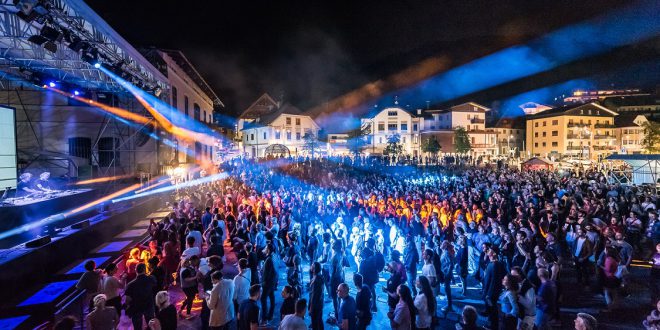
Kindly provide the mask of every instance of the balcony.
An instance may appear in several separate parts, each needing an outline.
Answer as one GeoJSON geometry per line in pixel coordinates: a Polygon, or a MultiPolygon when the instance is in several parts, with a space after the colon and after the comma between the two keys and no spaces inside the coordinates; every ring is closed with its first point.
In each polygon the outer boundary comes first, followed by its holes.
{"type": "Polygon", "coordinates": [[[566,150],[588,150],[588,146],[568,146],[567,145],[566,150]]]}
{"type": "Polygon", "coordinates": [[[616,127],[612,124],[595,124],[595,128],[614,128],[616,127]]]}
{"type": "Polygon", "coordinates": [[[483,124],[485,123],[485,119],[476,118],[472,118],[471,120],[470,118],[470,122],[473,124],[483,124]]]}
{"type": "Polygon", "coordinates": [[[615,150],[618,148],[615,146],[593,146],[593,149],[596,151],[604,151],[615,150]]]}
{"type": "Polygon", "coordinates": [[[597,134],[595,136],[594,134],[594,139],[615,139],[615,136],[611,135],[607,135],[597,134]]]}
{"type": "Polygon", "coordinates": [[[471,148],[476,149],[482,149],[497,148],[497,146],[493,144],[471,144],[471,148]]]}
{"type": "Polygon", "coordinates": [[[569,122],[567,125],[567,127],[571,128],[574,127],[587,127],[591,125],[584,123],[575,123],[569,122]]]}

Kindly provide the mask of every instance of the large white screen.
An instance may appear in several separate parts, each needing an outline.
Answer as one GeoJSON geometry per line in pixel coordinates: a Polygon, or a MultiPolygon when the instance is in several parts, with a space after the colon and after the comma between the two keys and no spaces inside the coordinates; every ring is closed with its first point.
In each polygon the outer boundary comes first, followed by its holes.
{"type": "Polygon", "coordinates": [[[13,109],[0,106],[0,190],[4,190],[7,187],[16,188],[17,182],[17,172],[16,145],[15,122],[15,110],[13,109]]]}

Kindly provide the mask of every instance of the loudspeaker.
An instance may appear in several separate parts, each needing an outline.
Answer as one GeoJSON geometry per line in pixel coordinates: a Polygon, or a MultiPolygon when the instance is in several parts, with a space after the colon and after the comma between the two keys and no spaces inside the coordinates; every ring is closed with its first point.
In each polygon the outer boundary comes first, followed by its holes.
{"type": "Polygon", "coordinates": [[[90,222],[87,218],[87,220],[81,221],[72,225],[71,226],[72,229],[82,229],[86,228],[90,226],[90,222]]]}
{"type": "Polygon", "coordinates": [[[45,236],[41,237],[25,243],[25,247],[28,248],[36,248],[47,244],[51,242],[51,238],[49,234],[45,236]]]}

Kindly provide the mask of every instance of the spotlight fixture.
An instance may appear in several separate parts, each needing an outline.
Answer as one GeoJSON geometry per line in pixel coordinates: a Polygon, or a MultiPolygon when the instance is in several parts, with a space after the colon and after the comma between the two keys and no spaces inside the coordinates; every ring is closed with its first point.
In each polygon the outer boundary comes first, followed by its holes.
{"type": "Polygon", "coordinates": [[[97,69],[101,67],[101,63],[99,62],[97,62],[93,64],[94,68],[98,68],[97,69]]]}
{"type": "Polygon", "coordinates": [[[57,85],[54,81],[50,81],[48,84],[49,87],[53,88],[57,86],[57,85]]]}
{"type": "Polygon", "coordinates": [[[76,90],[74,90],[73,93],[75,96],[79,96],[80,95],[80,91],[76,90]]]}
{"type": "Polygon", "coordinates": [[[57,51],[57,45],[52,41],[47,41],[43,46],[45,49],[52,53],[56,53],[57,51]]]}

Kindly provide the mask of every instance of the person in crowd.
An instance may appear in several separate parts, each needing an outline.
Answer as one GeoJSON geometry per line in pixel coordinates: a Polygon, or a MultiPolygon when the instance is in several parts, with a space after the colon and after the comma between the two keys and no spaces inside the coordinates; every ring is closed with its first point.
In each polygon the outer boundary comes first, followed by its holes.
{"type": "Polygon", "coordinates": [[[170,301],[169,293],[166,291],[160,291],[156,294],[155,301],[155,315],[157,319],[162,330],[176,330],[177,326],[177,313],[176,308],[170,301]]]}
{"type": "Polygon", "coordinates": [[[426,276],[422,275],[417,278],[416,283],[419,292],[415,298],[414,303],[417,313],[415,324],[416,329],[421,330],[430,330],[432,327],[432,322],[433,318],[436,314],[436,299],[428,279],[426,276]]]}
{"type": "Polygon", "coordinates": [[[419,262],[419,254],[415,244],[415,240],[413,236],[407,236],[406,240],[406,244],[404,250],[404,264],[406,271],[408,286],[412,290],[412,294],[416,296],[417,292],[415,285],[417,273],[417,266],[419,262]]]}
{"type": "Polygon", "coordinates": [[[297,299],[295,306],[295,313],[293,314],[286,315],[282,320],[279,327],[279,330],[306,330],[309,328],[305,322],[305,315],[307,308],[307,303],[306,299],[297,299]]]}
{"type": "Polygon", "coordinates": [[[275,249],[272,243],[268,243],[264,249],[263,253],[265,257],[263,268],[262,281],[261,285],[262,291],[261,300],[262,315],[261,325],[267,325],[273,318],[275,306],[275,292],[277,288],[279,276],[274,260],[274,253],[275,249]],[[270,307],[268,304],[268,298],[270,301],[270,307]]]}
{"type": "Polygon", "coordinates": [[[544,268],[539,268],[537,273],[541,283],[536,298],[535,326],[539,330],[545,330],[549,328],[549,322],[554,312],[554,305],[556,302],[557,289],[554,281],[550,278],[550,274],[548,270],[544,268]]]}
{"type": "Polygon", "coordinates": [[[257,330],[259,326],[260,310],[257,303],[260,299],[262,290],[260,284],[255,284],[250,287],[249,293],[250,297],[242,302],[239,307],[239,311],[237,316],[238,324],[238,330],[257,330]]]}
{"type": "Polygon", "coordinates": [[[224,255],[224,247],[221,241],[222,237],[215,235],[211,235],[209,241],[210,239],[210,245],[207,250],[206,255],[208,257],[212,256],[216,256],[223,257],[224,255]]]}
{"type": "Polygon", "coordinates": [[[95,330],[110,330],[115,329],[119,323],[119,316],[117,312],[114,307],[106,305],[106,296],[103,294],[97,294],[93,299],[93,304],[94,308],[87,316],[87,325],[88,329],[95,330]]]}
{"type": "Polygon", "coordinates": [[[593,247],[591,241],[587,238],[585,230],[579,225],[576,231],[576,237],[573,244],[572,250],[572,254],[577,274],[577,281],[578,285],[583,285],[588,286],[590,282],[591,263],[589,259],[593,253],[593,247]]]}
{"type": "Polygon", "coordinates": [[[137,275],[134,280],[127,284],[126,289],[124,293],[125,297],[125,302],[127,306],[126,311],[126,315],[130,317],[133,325],[134,329],[142,329],[143,319],[147,322],[153,318],[155,313],[153,292],[156,285],[156,280],[152,277],[146,274],[146,265],[141,263],[135,267],[137,275]]]}
{"type": "Polygon", "coordinates": [[[345,278],[344,271],[344,267],[343,244],[341,240],[335,240],[332,245],[332,256],[329,263],[329,275],[330,291],[328,292],[332,300],[334,311],[335,318],[337,316],[338,308],[338,301],[337,288],[339,284],[344,283],[345,278]]]}
{"type": "Polygon", "coordinates": [[[345,283],[341,283],[337,288],[337,294],[340,301],[339,308],[337,316],[337,326],[342,330],[356,330],[357,324],[356,302],[354,298],[349,295],[349,286],[345,283]]]}
{"type": "Polygon", "coordinates": [[[453,246],[448,240],[443,241],[441,246],[442,254],[440,258],[441,265],[441,269],[443,274],[444,292],[447,299],[447,305],[441,309],[446,318],[447,313],[453,310],[452,303],[453,303],[451,287],[451,283],[453,279],[453,273],[455,261],[455,254],[453,246]]]}
{"type": "Polygon", "coordinates": [[[363,276],[359,273],[355,273],[353,276],[353,283],[357,290],[357,293],[355,298],[356,306],[357,330],[365,330],[371,324],[372,318],[371,306],[372,306],[371,300],[372,300],[371,292],[368,286],[363,283],[363,276]]]}
{"type": "Polygon", "coordinates": [[[478,314],[477,309],[470,305],[465,305],[462,310],[461,317],[458,323],[456,323],[455,328],[457,330],[483,330],[483,327],[479,327],[477,324],[478,314]]]}
{"type": "MultiPolygon", "coordinates": [[[[525,275],[523,271],[520,267],[514,266],[509,273],[516,278],[519,284],[518,296],[519,298],[519,306],[522,312],[518,313],[523,317],[519,320],[518,328],[523,329],[534,329],[536,310],[536,288],[532,283],[525,275]]],[[[542,270],[546,268],[538,268],[542,270]]]]}
{"type": "Polygon", "coordinates": [[[371,293],[371,312],[377,312],[376,299],[376,291],[375,287],[380,279],[379,273],[382,269],[384,267],[384,259],[383,254],[375,249],[375,241],[372,237],[366,240],[366,245],[362,252],[362,259],[359,268],[359,272],[363,277],[363,282],[368,288],[371,293]],[[383,264],[381,267],[380,263],[383,264]]]}
{"type": "Polygon", "coordinates": [[[194,236],[188,236],[185,238],[186,242],[186,246],[185,250],[181,253],[181,260],[188,260],[192,258],[194,256],[200,257],[201,255],[201,249],[197,244],[197,238],[194,236]]]}
{"type": "Polygon", "coordinates": [[[85,290],[85,299],[86,303],[90,306],[90,311],[93,306],[93,298],[99,293],[99,289],[101,281],[102,271],[96,268],[96,264],[94,260],[89,260],[85,262],[84,267],[85,271],[76,284],[76,288],[80,290],[85,290]]]}
{"type": "Polygon", "coordinates": [[[126,266],[127,280],[129,282],[135,279],[137,275],[136,268],[137,265],[141,263],[140,256],[141,252],[139,248],[132,248],[129,253],[129,257],[126,261],[125,266],[126,266]]]}
{"type": "Polygon", "coordinates": [[[589,314],[585,313],[578,313],[574,321],[575,329],[576,330],[598,330],[598,323],[596,319],[596,318],[589,314]]]}
{"type": "Polygon", "coordinates": [[[490,327],[496,329],[499,325],[499,311],[497,307],[497,303],[503,286],[503,280],[506,275],[506,271],[504,263],[499,260],[499,250],[495,247],[491,247],[488,251],[488,257],[490,261],[484,273],[484,277],[482,293],[489,321],[490,327]]]}
{"type": "Polygon", "coordinates": [[[200,259],[198,255],[194,254],[189,257],[190,258],[183,261],[180,271],[179,279],[180,279],[181,288],[185,295],[185,299],[181,305],[179,312],[179,317],[183,318],[183,312],[185,308],[187,320],[193,317],[191,313],[194,299],[197,294],[199,281],[203,275],[197,270],[200,264],[200,259]]]}
{"type": "Polygon", "coordinates": [[[518,321],[522,313],[519,304],[519,294],[518,296],[519,287],[518,278],[510,274],[503,276],[502,285],[504,289],[499,298],[501,316],[499,318],[499,330],[516,330],[518,326],[518,321]]]}
{"type": "Polygon", "coordinates": [[[308,309],[311,320],[311,328],[314,330],[323,330],[323,318],[324,292],[325,285],[323,276],[322,275],[321,264],[318,262],[314,262],[310,268],[310,272],[311,280],[309,286],[309,304],[308,309]]]}
{"type": "MultiPolygon", "coordinates": [[[[223,267],[223,263],[221,257],[217,256],[206,257],[206,263],[208,267],[205,274],[202,274],[203,276],[201,283],[204,292],[209,292],[214,288],[214,284],[212,276],[215,272],[222,271],[223,267]]],[[[202,329],[209,329],[209,322],[211,315],[211,311],[208,305],[207,299],[202,299],[202,308],[200,313],[201,325],[202,329]]],[[[202,273],[201,269],[199,273],[202,273]]]]}
{"type": "Polygon", "coordinates": [[[390,321],[391,328],[395,330],[412,330],[415,318],[415,308],[413,299],[409,288],[404,284],[400,284],[397,288],[396,292],[399,299],[394,310],[387,313],[387,315],[390,321]]]}
{"type": "Polygon", "coordinates": [[[111,263],[106,266],[104,270],[105,274],[101,279],[100,288],[100,292],[105,295],[107,300],[105,305],[114,307],[118,314],[121,315],[122,305],[122,298],[119,291],[125,289],[126,273],[123,273],[119,279],[115,276],[117,272],[117,267],[115,263],[111,263]]]}
{"type": "Polygon", "coordinates": [[[286,314],[287,315],[295,313],[295,304],[296,302],[295,289],[288,285],[282,289],[281,294],[283,300],[282,304],[280,308],[280,320],[282,320],[286,314]]]}
{"type": "Polygon", "coordinates": [[[175,273],[178,267],[180,259],[179,244],[177,240],[177,236],[175,232],[170,232],[167,234],[168,240],[163,244],[162,253],[162,259],[160,262],[160,266],[162,266],[166,274],[166,284],[168,285],[172,283],[173,278],[172,274],[175,273]]]}
{"type": "Polygon", "coordinates": [[[461,280],[461,287],[462,289],[461,293],[464,297],[467,292],[467,286],[468,284],[467,279],[469,271],[469,253],[467,241],[467,237],[463,235],[460,235],[457,241],[458,248],[456,252],[456,272],[461,280]]]}
{"type": "Polygon", "coordinates": [[[605,258],[603,266],[601,266],[602,276],[602,284],[605,301],[608,311],[615,307],[618,289],[621,285],[621,281],[619,277],[617,277],[617,271],[619,268],[620,256],[618,251],[612,246],[605,247],[605,258]]]}
{"type": "Polygon", "coordinates": [[[247,259],[243,258],[238,261],[238,274],[234,278],[234,297],[233,297],[235,309],[237,311],[239,306],[244,300],[249,299],[250,279],[250,270],[248,267],[248,263],[247,259]]]}
{"type": "Polygon", "coordinates": [[[235,314],[234,305],[232,300],[234,295],[234,284],[232,280],[222,278],[222,274],[221,270],[216,270],[211,275],[213,286],[212,290],[206,296],[206,302],[210,310],[210,314],[209,327],[214,330],[227,329],[233,329],[235,320],[235,314]]]}
{"type": "Polygon", "coordinates": [[[386,266],[386,270],[391,273],[389,278],[385,287],[383,287],[383,291],[387,293],[388,297],[388,304],[390,311],[394,310],[398,303],[400,299],[397,293],[398,287],[402,284],[406,282],[406,274],[404,265],[399,261],[400,255],[399,250],[393,250],[390,255],[391,259],[390,263],[386,266]]]}

